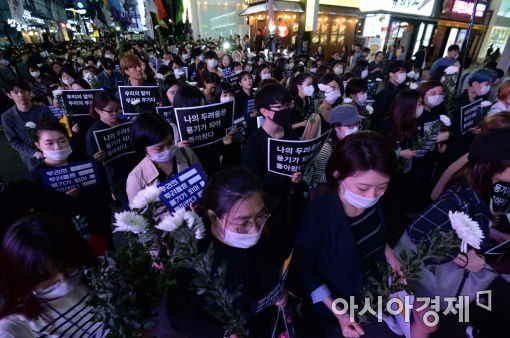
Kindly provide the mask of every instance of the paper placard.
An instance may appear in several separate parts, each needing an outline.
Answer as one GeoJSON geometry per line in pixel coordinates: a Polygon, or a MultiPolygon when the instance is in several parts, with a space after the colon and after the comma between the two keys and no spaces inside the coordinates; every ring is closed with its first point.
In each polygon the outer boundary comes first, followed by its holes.
{"type": "Polygon", "coordinates": [[[307,140],[285,140],[269,138],[268,141],[268,157],[267,161],[268,165],[268,171],[281,175],[290,176],[297,172],[301,172],[310,163],[311,163],[320,151],[324,143],[327,139],[330,131],[328,131],[315,139],[307,140]]]}
{"type": "Polygon", "coordinates": [[[168,123],[175,123],[174,114],[174,110],[173,106],[166,106],[164,107],[156,107],[156,109],[157,113],[161,115],[166,119],[168,123]]]}
{"type": "Polygon", "coordinates": [[[62,101],[64,105],[69,116],[77,117],[84,116],[90,116],[90,106],[93,100],[93,95],[98,92],[102,92],[102,89],[86,89],[82,90],[62,90],[62,101]]]}
{"type": "Polygon", "coordinates": [[[207,179],[205,175],[198,165],[195,165],[171,177],[158,186],[163,188],[163,192],[161,193],[160,198],[171,213],[178,209],[183,208],[189,208],[189,204],[193,205],[199,202],[207,179]]]}
{"type": "Polygon", "coordinates": [[[95,140],[99,150],[104,150],[106,153],[106,157],[104,161],[105,164],[122,156],[129,154],[134,153],[131,144],[130,131],[131,133],[132,122],[127,122],[114,127],[101,130],[93,131],[95,140]]]}
{"type": "Polygon", "coordinates": [[[100,182],[100,175],[95,161],[91,160],[88,160],[68,165],[49,169],[41,171],[41,176],[45,186],[49,187],[57,191],[66,192],[72,189],[85,187],[97,184],[100,182]]]}
{"type": "Polygon", "coordinates": [[[225,78],[230,85],[236,85],[239,83],[241,76],[242,73],[234,74],[232,73],[228,76],[224,74],[225,78]]]}
{"type": "Polygon", "coordinates": [[[178,108],[174,108],[174,112],[181,140],[188,140],[191,147],[200,147],[220,141],[227,135],[227,130],[232,127],[233,123],[234,109],[235,101],[194,107],[178,108]]]}
{"type": "Polygon", "coordinates": [[[510,213],[510,185],[503,183],[497,183],[493,185],[493,190],[490,203],[491,211],[495,214],[505,214],[510,213]]]}
{"type": "Polygon", "coordinates": [[[148,112],[153,113],[159,102],[161,101],[159,87],[157,86],[119,86],[118,89],[119,97],[122,109],[124,115],[137,115],[141,113],[148,112]]]}
{"type": "Polygon", "coordinates": [[[482,113],[482,109],[481,105],[482,99],[476,101],[461,108],[460,119],[460,123],[462,135],[464,135],[472,128],[477,127],[481,119],[483,118],[482,113]]]}

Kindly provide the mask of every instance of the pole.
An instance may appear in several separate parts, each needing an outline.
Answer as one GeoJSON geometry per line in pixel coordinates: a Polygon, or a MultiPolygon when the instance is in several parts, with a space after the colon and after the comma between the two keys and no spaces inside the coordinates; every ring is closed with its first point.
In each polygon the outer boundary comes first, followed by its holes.
{"type": "MultiPolygon", "coordinates": [[[[462,66],[463,68],[466,63],[466,59],[468,51],[468,47],[471,34],[473,29],[474,23],[476,17],[476,13],[478,2],[478,0],[474,0],[474,4],[473,11],[471,15],[471,18],[467,34],[466,33],[465,46],[465,50],[463,54],[462,62],[462,66]]],[[[462,71],[460,71],[459,70],[458,77],[455,89],[455,93],[457,94],[459,89],[461,88],[462,71]]]]}

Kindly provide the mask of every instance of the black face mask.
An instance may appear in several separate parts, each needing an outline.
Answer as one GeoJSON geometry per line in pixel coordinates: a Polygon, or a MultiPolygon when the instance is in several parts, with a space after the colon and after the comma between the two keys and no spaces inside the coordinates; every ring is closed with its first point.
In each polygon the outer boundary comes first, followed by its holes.
{"type": "Polygon", "coordinates": [[[282,127],[285,127],[289,125],[291,121],[292,113],[292,108],[288,108],[278,111],[273,111],[274,115],[272,119],[275,123],[282,127]]]}
{"type": "Polygon", "coordinates": [[[491,195],[490,206],[491,212],[494,214],[505,214],[510,213],[510,184],[505,182],[498,182],[493,185],[493,190],[491,195]]]}

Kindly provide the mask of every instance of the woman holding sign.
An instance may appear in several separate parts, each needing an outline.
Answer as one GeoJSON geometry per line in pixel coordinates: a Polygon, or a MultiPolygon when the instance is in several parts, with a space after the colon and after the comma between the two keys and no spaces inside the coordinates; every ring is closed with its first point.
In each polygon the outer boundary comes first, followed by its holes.
{"type": "Polygon", "coordinates": [[[342,315],[332,310],[332,302],[339,297],[349,302],[350,297],[359,297],[366,278],[371,276],[378,278],[375,267],[378,262],[387,262],[395,272],[400,270],[400,263],[393,251],[387,244],[386,230],[382,208],[379,200],[386,191],[390,178],[396,169],[396,157],[390,145],[379,134],[372,132],[358,132],[343,139],[336,145],[326,171],[327,179],[332,189],[315,200],[301,215],[300,225],[293,253],[293,267],[291,271],[299,283],[297,288],[304,298],[304,314],[307,332],[306,337],[358,337],[374,329],[368,337],[386,336],[383,331],[388,331],[385,324],[362,326],[349,317],[349,312],[342,315]]]}
{"type": "MultiPolygon", "coordinates": [[[[42,120],[37,123],[35,131],[35,145],[43,154],[44,158],[36,168],[29,173],[29,180],[43,185],[43,172],[49,169],[61,167],[82,162],[87,159],[81,157],[73,152],[68,134],[64,126],[58,122],[47,120],[42,120]]],[[[108,191],[108,188],[101,184],[98,177],[99,183],[84,187],[78,188],[72,188],[60,194],[65,194],[76,209],[76,214],[84,217],[87,223],[87,233],[92,234],[99,234],[108,240],[110,247],[114,247],[113,246],[110,224],[111,224],[111,198],[108,191]]]]}
{"type": "Polygon", "coordinates": [[[126,189],[129,202],[131,202],[138,192],[148,186],[161,183],[176,174],[196,164],[200,165],[199,160],[191,148],[187,147],[180,148],[175,146],[173,129],[161,115],[152,113],[143,113],[136,118],[131,129],[131,140],[134,150],[140,155],[145,156],[142,160],[129,174],[127,178],[126,189]]]}
{"type": "MultiPolygon", "coordinates": [[[[204,189],[199,209],[208,230],[203,242],[202,248],[207,248],[212,245],[214,252],[214,266],[224,265],[225,271],[224,285],[227,291],[232,292],[240,287],[240,295],[235,299],[232,311],[239,311],[248,318],[245,327],[249,332],[249,337],[262,338],[270,337],[278,311],[277,306],[285,307],[286,301],[285,282],[286,276],[284,262],[287,257],[276,239],[264,231],[270,215],[267,209],[263,185],[257,177],[248,170],[240,167],[234,167],[220,172],[210,178],[204,189]]],[[[234,337],[237,332],[224,332],[221,323],[203,311],[204,301],[193,289],[189,288],[193,275],[185,274],[168,298],[168,309],[172,327],[191,338],[214,337],[234,337]]]]}

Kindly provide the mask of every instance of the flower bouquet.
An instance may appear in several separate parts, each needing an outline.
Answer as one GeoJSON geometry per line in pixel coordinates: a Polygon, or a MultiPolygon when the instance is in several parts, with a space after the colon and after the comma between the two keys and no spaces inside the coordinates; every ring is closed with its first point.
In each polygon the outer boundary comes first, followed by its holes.
{"type": "Polygon", "coordinates": [[[424,131],[423,136],[419,136],[417,142],[413,145],[413,150],[419,150],[424,148],[428,144],[433,142],[440,132],[445,131],[451,126],[451,120],[448,116],[444,115],[440,115],[439,120],[435,121],[432,125],[428,130],[424,131]]]}
{"type": "Polygon", "coordinates": [[[450,66],[445,69],[444,74],[445,74],[441,81],[443,84],[445,91],[445,103],[447,112],[449,116],[453,116],[455,109],[455,99],[456,95],[455,90],[457,79],[457,74],[459,71],[459,67],[454,66],[450,66]]]}

